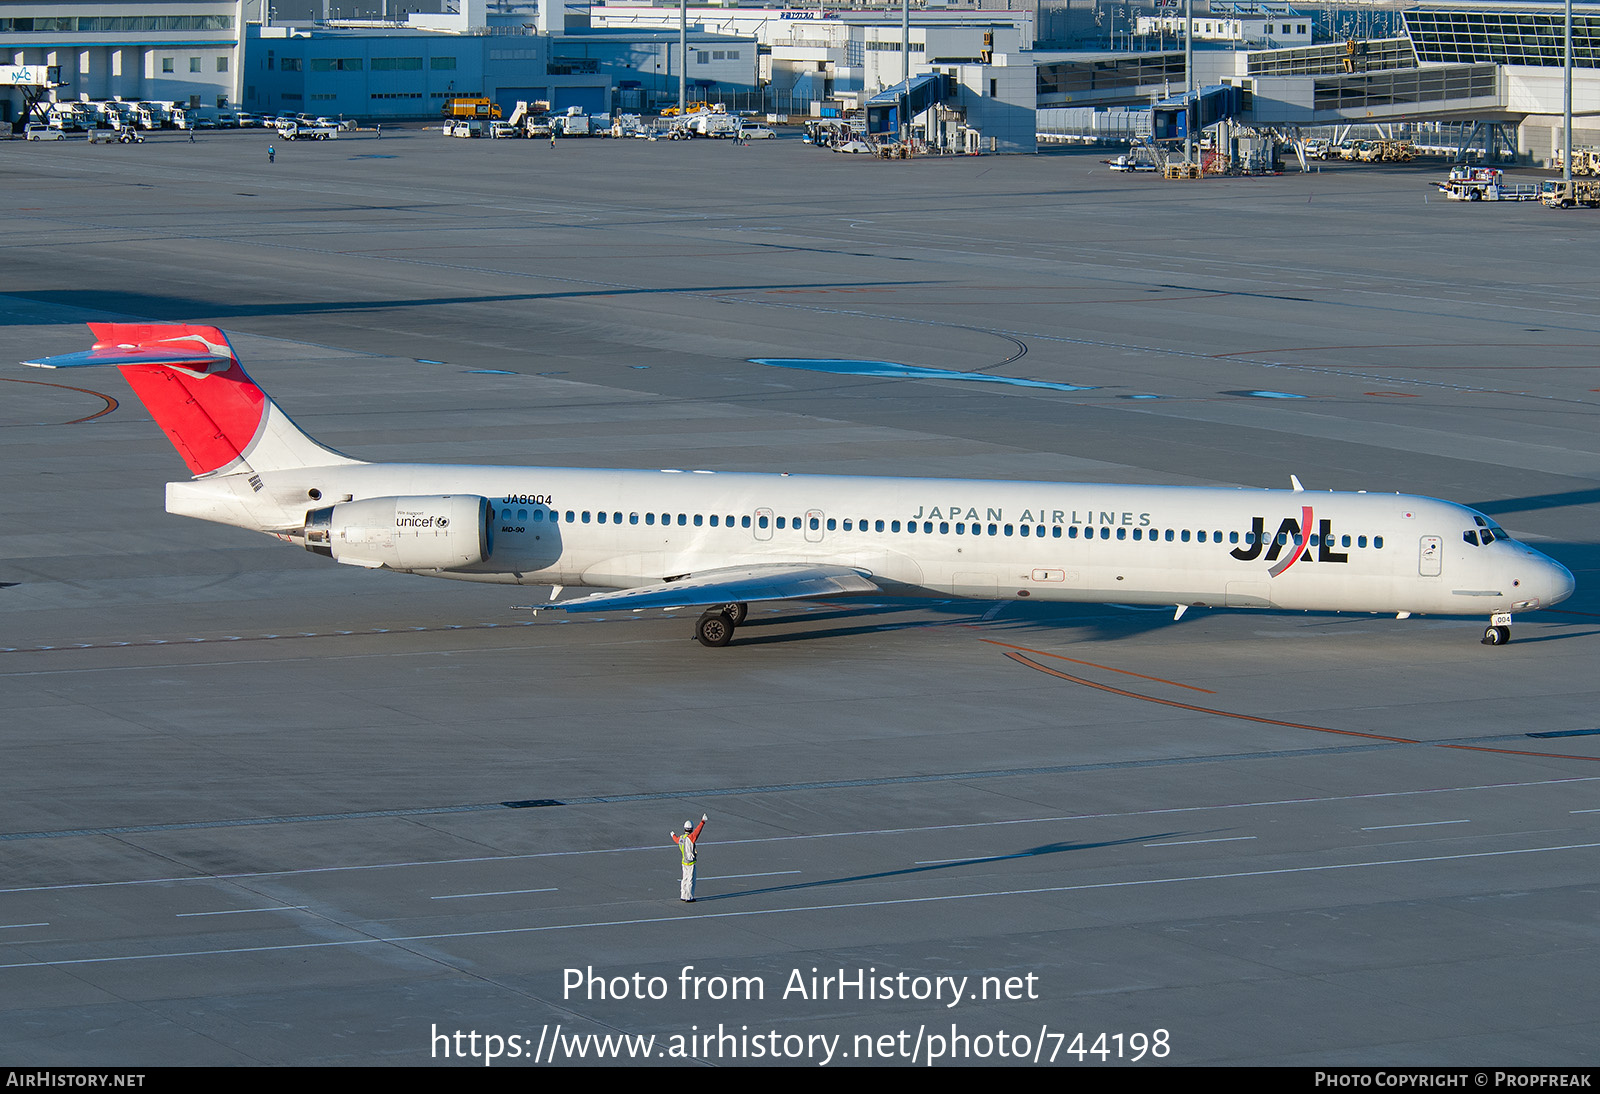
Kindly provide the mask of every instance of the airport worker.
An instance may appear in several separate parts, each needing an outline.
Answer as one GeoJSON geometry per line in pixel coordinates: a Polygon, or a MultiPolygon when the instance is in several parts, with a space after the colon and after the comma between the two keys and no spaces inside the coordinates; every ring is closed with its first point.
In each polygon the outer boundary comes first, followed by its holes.
{"type": "Polygon", "coordinates": [[[268,153],[269,163],[275,163],[275,147],[269,144],[268,153]]]}
{"type": "Polygon", "coordinates": [[[381,140],[381,129],[382,131],[381,123],[376,123],[376,133],[377,139],[381,140]]]}
{"type": "Polygon", "coordinates": [[[680,899],[684,902],[695,902],[694,890],[696,875],[697,852],[696,845],[708,819],[704,813],[697,827],[692,821],[685,821],[682,835],[675,833],[669,833],[670,837],[679,845],[682,863],[682,871],[680,889],[680,899]]]}
{"type": "Polygon", "coordinates": [[[556,128],[552,125],[550,132],[550,148],[556,148],[557,133],[556,128]]]}

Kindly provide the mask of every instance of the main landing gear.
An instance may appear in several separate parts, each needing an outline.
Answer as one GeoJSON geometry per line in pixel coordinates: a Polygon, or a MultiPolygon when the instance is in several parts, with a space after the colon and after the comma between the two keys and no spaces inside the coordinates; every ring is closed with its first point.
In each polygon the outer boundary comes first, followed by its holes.
{"type": "Polygon", "coordinates": [[[1511,640],[1511,628],[1512,616],[1508,613],[1497,613],[1491,617],[1490,625],[1485,629],[1481,644],[1492,646],[1498,646],[1508,644],[1511,640]]]}
{"type": "Polygon", "coordinates": [[[735,629],[748,615],[748,606],[744,603],[731,603],[708,609],[695,623],[694,638],[706,647],[720,647],[729,645],[735,629]]]}

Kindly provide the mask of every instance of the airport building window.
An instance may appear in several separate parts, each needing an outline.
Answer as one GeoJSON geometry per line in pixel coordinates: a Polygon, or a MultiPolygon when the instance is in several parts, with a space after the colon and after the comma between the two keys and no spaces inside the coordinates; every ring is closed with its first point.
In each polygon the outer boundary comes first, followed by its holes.
{"type": "Polygon", "coordinates": [[[220,73],[225,73],[229,71],[229,58],[226,56],[218,56],[216,59],[216,71],[220,73]]]}
{"type": "Polygon", "coordinates": [[[420,71],[422,67],[422,57],[381,57],[372,59],[370,63],[372,71],[420,71]]]}
{"type": "Polygon", "coordinates": [[[202,70],[202,58],[198,57],[191,57],[189,61],[189,71],[192,73],[200,73],[202,70]]]}
{"type": "Polygon", "coordinates": [[[301,71],[303,62],[301,58],[295,57],[285,57],[281,59],[280,70],[284,72],[296,72],[301,71]]]}
{"type": "Polygon", "coordinates": [[[79,16],[0,18],[0,33],[85,33],[108,32],[132,33],[158,31],[224,31],[233,29],[232,15],[147,15],[143,16],[79,16]]]}
{"type": "Polygon", "coordinates": [[[170,74],[175,72],[175,62],[174,58],[162,58],[161,65],[161,71],[166,74],[170,74]]]}
{"type": "Polygon", "coordinates": [[[455,57],[432,57],[430,60],[430,69],[434,71],[451,70],[455,70],[457,66],[455,57]]]}

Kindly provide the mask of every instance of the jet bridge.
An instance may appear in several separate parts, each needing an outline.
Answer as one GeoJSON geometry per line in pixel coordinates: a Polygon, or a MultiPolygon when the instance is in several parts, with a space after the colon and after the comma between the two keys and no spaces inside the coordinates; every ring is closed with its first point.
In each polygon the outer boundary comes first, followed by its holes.
{"type": "Polygon", "coordinates": [[[1152,138],[1157,141],[1181,141],[1222,120],[1235,117],[1242,112],[1242,94],[1240,88],[1223,84],[1207,86],[1192,92],[1171,97],[1152,107],[1152,138]]]}
{"type": "Polygon", "coordinates": [[[938,72],[915,77],[884,89],[869,99],[866,105],[866,125],[868,133],[894,136],[899,134],[902,124],[907,124],[953,96],[953,80],[948,76],[938,72]]]}

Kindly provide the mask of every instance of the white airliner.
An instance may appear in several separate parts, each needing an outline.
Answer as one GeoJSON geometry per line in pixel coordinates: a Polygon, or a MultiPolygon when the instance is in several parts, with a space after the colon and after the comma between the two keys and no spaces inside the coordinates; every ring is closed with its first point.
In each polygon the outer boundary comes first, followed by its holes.
{"type": "Polygon", "coordinates": [[[191,325],[91,324],[97,343],[86,352],[25,362],[39,367],[117,366],[195,474],[193,480],[167,483],[166,511],[263,532],[346,564],[473,581],[554,587],[587,586],[609,590],[549,605],[565,611],[705,607],[694,634],[706,646],[727,645],[750,603],[869,594],[1169,605],[1181,616],[1189,606],[1490,617],[1484,644],[1509,642],[1511,613],[1548,607],[1571,595],[1575,579],[1564,566],[1511,538],[1489,518],[1463,506],[1425,497],[1387,494],[1278,490],[735,473],[367,463],[325,448],[306,435],[248,378],[220,329],[191,325]]]}

